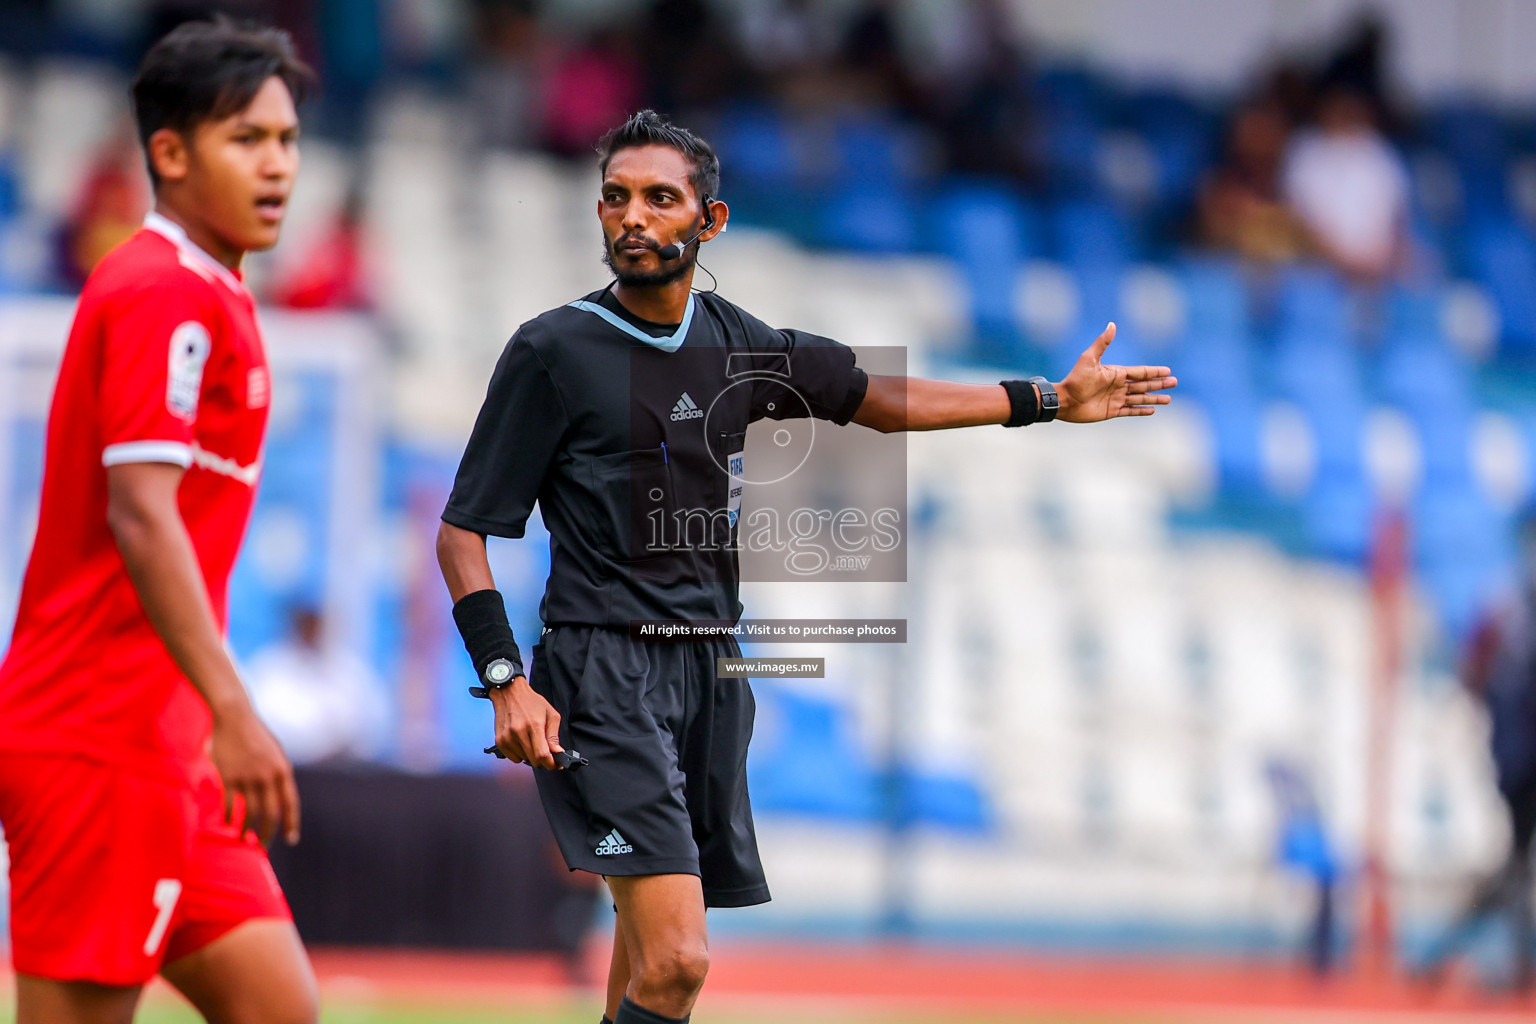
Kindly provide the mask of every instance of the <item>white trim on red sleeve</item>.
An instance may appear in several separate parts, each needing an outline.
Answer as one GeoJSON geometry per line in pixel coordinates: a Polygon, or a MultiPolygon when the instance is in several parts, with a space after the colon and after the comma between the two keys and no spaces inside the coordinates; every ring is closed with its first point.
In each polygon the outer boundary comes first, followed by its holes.
{"type": "Polygon", "coordinates": [[[142,440],[107,445],[102,451],[102,463],[104,467],[133,463],[170,463],[186,468],[193,464],[193,451],[191,446],[183,442],[164,440],[142,440]]]}

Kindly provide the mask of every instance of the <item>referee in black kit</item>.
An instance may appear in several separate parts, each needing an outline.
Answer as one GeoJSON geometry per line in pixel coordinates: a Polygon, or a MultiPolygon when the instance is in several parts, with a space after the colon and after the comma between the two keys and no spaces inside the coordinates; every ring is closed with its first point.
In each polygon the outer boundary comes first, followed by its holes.
{"type": "Polygon", "coordinates": [[[745,431],[756,419],[818,418],[887,432],[990,425],[1021,426],[1054,418],[1078,423],[1154,413],[1176,382],[1166,367],[1117,367],[1099,361],[1115,332],[1111,323],[1059,385],[1041,379],[974,385],[865,374],[849,347],[804,332],[773,329],[717,295],[691,291],[698,248],[727,226],[718,160],[708,143],[644,110],[601,140],[598,212],[614,284],[522,324],[499,359],[443,515],[436,549],[464,641],[495,708],[495,750],[534,766],[545,811],[568,866],[605,875],[618,913],[604,1020],[622,1024],[686,1021],[708,970],[705,908],[755,905],[770,898],[758,852],[744,774],[755,705],[746,679],[715,677],[716,658],[741,656],[734,639],[655,644],[631,639],[632,621],[665,619],[736,621],[740,615],[735,535],[745,431]],[[486,558],[485,535],[520,537],[536,501],[550,534],[551,570],[541,608],[543,641],[534,647],[528,679],[486,558]],[[684,544],[657,543],[656,523],[696,510],[704,530],[684,544]],[[743,387],[732,367],[766,366],[743,387]]]}

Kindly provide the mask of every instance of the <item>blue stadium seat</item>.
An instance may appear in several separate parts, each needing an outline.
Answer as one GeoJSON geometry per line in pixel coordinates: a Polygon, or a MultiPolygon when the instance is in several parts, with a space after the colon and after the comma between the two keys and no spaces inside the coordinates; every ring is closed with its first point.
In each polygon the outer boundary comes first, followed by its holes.
{"type": "Polygon", "coordinates": [[[1213,122],[1186,97],[1171,92],[1155,91],[1133,97],[1127,104],[1128,119],[1146,139],[1152,151],[1158,170],[1157,200],[1165,207],[1180,207],[1192,198],[1201,175],[1210,163],[1214,147],[1213,122]]]}
{"type": "Polygon", "coordinates": [[[838,119],[835,133],[835,167],[832,178],[845,183],[880,188],[912,180],[917,168],[916,152],[918,143],[910,129],[887,117],[865,116],[838,119]]]}
{"type": "MultiPolygon", "coordinates": [[[[1472,423],[1476,412],[1470,372],[1463,359],[1437,336],[1422,330],[1390,338],[1381,352],[1372,376],[1380,397],[1405,413],[1418,429],[1424,463],[1424,483],[1425,487],[1456,486],[1468,482],[1472,423]]],[[[1411,323],[1402,323],[1404,330],[1411,329],[1411,323]]]]}
{"type": "Polygon", "coordinates": [[[813,697],[770,684],[753,686],[760,705],[759,720],[766,725],[751,750],[748,766],[754,808],[762,812],[779,812],[849,821],[874,821],[882,812],[879,775],[874,766],[852,755],[859,749],[847,708],[833,701],[813,697]]]}
{"type": "Polygon", "coordinates": [[[1322,344],[1343,346],[1350,342],[1347,297],[1342,283],[1336,274],[1322,266],[1302,266],[1286,272],[1280,286],[1277,305],[1277,328],[1280,333],[1322,344]]]}
{"type": "Polygon", "coordinates": [[[1262,403],[1255,387],[1252,347],[1246,335],[1210,333],[1191,335],[1167,357],[1180,379],[1180,400],[1189,399],[1199,404],[1210,420],[1222,486],[1255,497],[1264,491],[1265,475],[1262,453],[1262,403]]]}
{"type": "Polygon", "coordinates": [[[1236,262],[1218,258],[1198,258],[1185,261],[1180,269],[1187,296],[1187,334],[1195,342],[1206,337],[1231,338],[1248,336],[1251,330],[1248,290],[1236,262]]]}
{"type": "MultiPolygon", "coordinates": [[[[1123,269],[1119,266],[1106,263],[1079,267],[1074,275],[1078,290],[1081,316],[1084,323],[1093,326],[1088,338],[1096,336],[1106,322],[1123,320],[1121,297],[1123,281],[1123,269]]],[[[1125,362],[1117,356],[1116,361],[1125,362]]]]}
{"type": "Polygon", "coordinates": [[[802,162],[804,148],[796,125],[770,106],[752,104],[733,108],[724,115],[715,129],[713,140],[723,164],[729,169],[724,198],[731,203],[733,217],[739,217],[743,223],[763,223],[803,238],[814,233],[814,204],[783,203],[783,196],[800,187],[806,172],[802,162]]]}
{"type": "Polygon", "coordinates": [[[1034,220],[1028,208],[1005,186],[982,183],[960,183],[951,185],[935,205],[931,233],[937,248],[957,261],[968,291],[973,331],[989,345],[1009,353],[1018,342],[1014,303],[1018,273],[1025,259],[1038,252],[1034,220]]]}
{"type": "Polygon", "coordinates": [[[1311,541],[1321,555],[1355,565],[1363,564],[1369,552],[1376,507],[1376,501],[1364,476],[1358,469],[1352,472],[1324,468],[1302,502],[1302,516],[1311,541]]]}
{"type": "Polygon", "coordinates": [[[1097,162],[1101,126],[1107,121],[1106,100],[1099,80],[1080,69],[1055,68],[1044,72],[1035,80],[1033,92],[1034,108],[1032,112],[1039,128],[1033,137],[1038,148],[1037,157],[1049,173],[1052,186],[1062,195],[1091,196],[1097,186],[1097,162]]]}
{"type": "Polygon", "coordinates": [[[1424,489],[1413,508],[1412,533],[1415,561],[1425,584],[1425,589],[1454,638],[1462,636],[1492,595],[1512,562],[1507,519],[1469,481],[1463,486],[1443,486],[1424,489]]]}
{"type": "Polygon", "coordinates": [[[1470,263],[1475,277],[1488,288],[1500,312],[1505,344],[1529,352],[1536,348],[1536,245],[1528,232],[1514,222],[1503,219],[1483,219],[1469,227],[1467,234],[1470,263]]]}
{"type": "Polygon", "coordinates": [[[906,806],[902,824],[927,825],[949,830],[974,833],[987,831],[994,825],[994,814],[984,792],[973,779],[948,774],[928,773],[908,769],[900,780],[905,798],[906,806]]]}
{"type": "Polygon", "coordinates": [[[1492,109],[1478,105],[1458,104],[1443,110],[1429,120],[1429,135],[1447,154],[1456,166],[1461,179],[1466,214],[1469,218],[1502,217],[1508,214],[1507,191],[1507,171],[1509,154],[1509,133],[1503,119],[1492,109]]]}
{"type": "Polygon", "coordinates": [[[799,175],[796,139],[786,119],[770,107],[754,105],[736,108],[724,115],[715,131],[713,141],[722,160],[729,167],[733,187],[738,184],[762,187],[789,184],[799,175]]]}
{"type": "Polygon", "coordinates": [[[1108,203],[1088,201],[1068,201],[1056,207],[1052,215],[1055,246],[1061,258],[1080,274],[1105,270],[1120,271],[1136,256],[1132,227],[1124,216],[1108,203]]]}
{"type": "Polygon", "coordinates": [[[829,196],[823,210],[819,233],[822,243],[832,247],[871,253],[908,253],[918,248],[919,236],[915,207],[908,192],[895,184],[878,187],[857,186],[840,189],[829,196]]]}
{"type": "Polygon", "coordinates": [[[1322,332],[1287,329],[1275,339],[1271,370],[1272,377],[1278,392],[1305,409],[1316,405],[1325,400],[1359,406],[1364,404],[1358,357],[1353,347],[1322,332]]]}
{"type": "Polygon", "coordinates": [[[1229,393],[1221,402],[1213,403],[1198,399],[1207,412],[1215,439],[1219,473],[1222,486],[1241,496],[1250,497],[1264,495],[1266,481],[1262,442],[1261,404],[1251,392],[1229,393]]]}

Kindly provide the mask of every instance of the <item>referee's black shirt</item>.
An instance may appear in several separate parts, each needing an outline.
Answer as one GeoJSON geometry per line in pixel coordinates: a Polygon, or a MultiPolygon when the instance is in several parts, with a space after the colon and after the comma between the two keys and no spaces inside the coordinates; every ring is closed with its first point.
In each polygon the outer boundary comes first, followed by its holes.
{"type": "Polygon", "coordinates": [[[741,611],[734,533],[741,486],[725,469],[742,456],[746,429],[752,421],[813,416],[845,425],[864,399],[868,382],[851,349],[832,340],[793,330],[775,330],[715,294],[694,294],[682,325],[658,325],[633,316],[605,289],[526,322],[511,339],[497,365],[441,519],[476,533],[519,538],[536,500],[551,538],[551,570],[540,612],[545,625],[580,624],[625,629],[633,619],[738,619],[741,611]]]}

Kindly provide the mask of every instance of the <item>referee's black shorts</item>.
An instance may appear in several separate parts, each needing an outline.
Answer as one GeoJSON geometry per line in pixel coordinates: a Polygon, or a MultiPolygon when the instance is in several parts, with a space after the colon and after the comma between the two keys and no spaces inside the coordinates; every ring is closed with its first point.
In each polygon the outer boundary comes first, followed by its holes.
{"type": "Polygon", "coordinates": [[[694,874],[701,878],[706,907],[740,907],[770,900],[756,842],[746,780],[746,760],[756,705],[747,679],[716,678],[716,657],[741,657],[734,639],[675,644],[634,642],[622,631],[582,626],[557,626],[546,630],[533,650],[529,684],[561,713],[561,744],[586,756],[591,763],[574,771],[535,772],[546,814],[568,867],[611,876],[694,874]]]}

